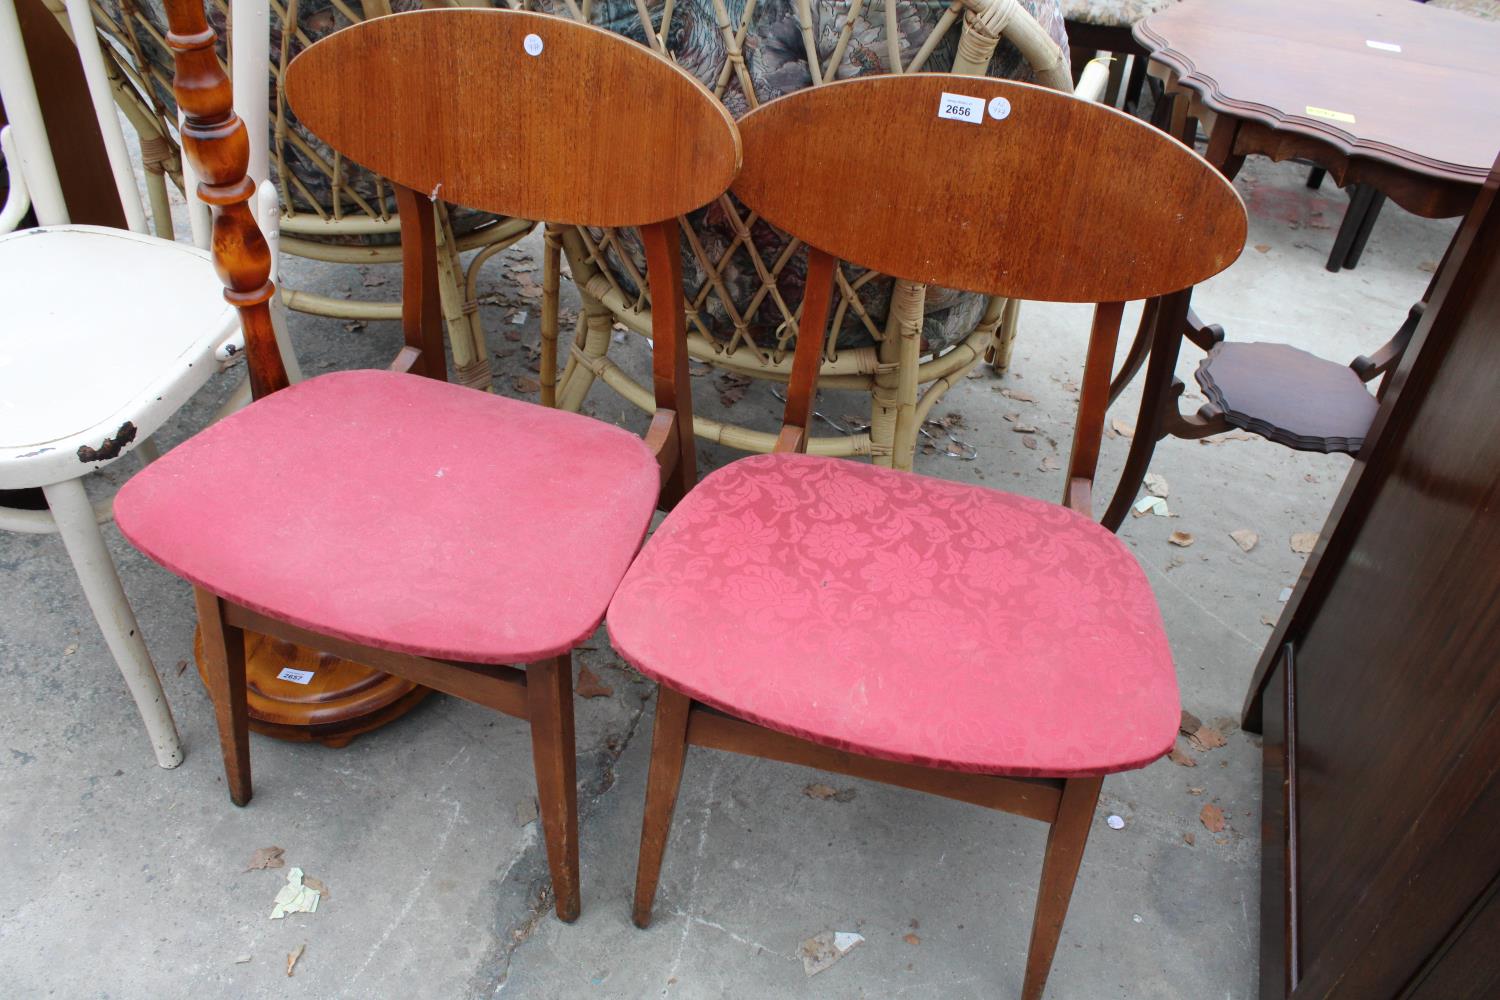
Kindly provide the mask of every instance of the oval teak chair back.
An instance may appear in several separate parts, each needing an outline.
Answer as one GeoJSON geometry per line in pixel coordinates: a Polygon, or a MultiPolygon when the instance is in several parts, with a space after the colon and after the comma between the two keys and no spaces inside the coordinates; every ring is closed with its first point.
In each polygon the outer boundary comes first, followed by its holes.
{"type": "Polygon", "coordinates": [[[442,9],[397,14],[357,24],[318,41],[288,66],[285,93],[300,120],[342,154],[406,187],[458,204],[511,216],[593,226],[633,226],[669,219],[711,201],[727,188],[739,167],[739,140],[729,113],[691,76],[642,46],[611,33],[554,16],[495,9],[442,9]]]}
{"type": "Polygon", "coordinates": [[[1124,301],[1159,296],[1202,281],[1235,261],[1247,234],[1244,206],[1230,184],[1197,155],[1159,131],[1117,111],[1036,86],[985,78],[914,74],[859,78],[783,96],[739,120],[745,163],[732,189],[753,211],[820,250],[862,266],[910,280],[1028,300],[1087,302],[1124,301]]]}

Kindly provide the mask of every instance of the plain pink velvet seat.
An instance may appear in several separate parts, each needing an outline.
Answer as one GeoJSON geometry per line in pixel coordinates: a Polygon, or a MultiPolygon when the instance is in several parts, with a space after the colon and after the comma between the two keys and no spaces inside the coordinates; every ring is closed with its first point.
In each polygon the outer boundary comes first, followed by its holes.
{"type": "Polygon", "coordinates": [[[525,663],[565,653],[595,630],[650,521],[658,494],[659,466],[639,437],[599,421],[408,374],[378,370],[326,374],[270,395],[195,436],[140,472],[119,493],[114,510],[121,532],[142,551],[178,575],[222,597],[299,626],[376,647],[433,657],[484,663],[525,663]]]}
{"type": "Polygon", "coordinates": [[[631,568],[608,610],[608,626],[615,649],[639,671],[705,704],[758,724],[838,749],[951,770],[1025,776],[1095,775],[1144,766],[1171,748],[1181,713],[1174,668],[1154,596],[1135,559],[1113,534],[1067,508],[1002,492],[829,458],[777,453],[739,460],[707,477],[664,521],[631,568]]]}

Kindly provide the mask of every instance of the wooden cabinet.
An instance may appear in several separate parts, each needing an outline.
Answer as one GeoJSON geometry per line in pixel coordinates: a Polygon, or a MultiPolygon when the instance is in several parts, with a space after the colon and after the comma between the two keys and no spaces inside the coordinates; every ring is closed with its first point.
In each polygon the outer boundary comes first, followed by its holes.
{"type": "Polygon", "coordinates": [[[1462,227],[1442,270],[1431,306],[1294,594],[1256,673],[1246,712],[1246,727],[1262,731],[1265,745],[1261,997],[1445,1000],[1500,997],[1500,550],[1500,170],[1498,166],[1462,227]]]}

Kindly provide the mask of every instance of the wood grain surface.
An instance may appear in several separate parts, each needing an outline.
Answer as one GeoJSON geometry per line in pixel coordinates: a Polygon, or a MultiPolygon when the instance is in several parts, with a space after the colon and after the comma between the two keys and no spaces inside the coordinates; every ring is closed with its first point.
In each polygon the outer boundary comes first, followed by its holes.
{"type": "Polygon", "coordinates": [[[318,41],[294,60],[287,70],[286,95],[301,122],[346,156],[397,183],[448,202],[519,217],[593,226],[634,226],[668,219],[709,202],[726,190],[740,163],[738,141],[729,113],[686,72],[640,45],[619,45],[620,36],[561,18],[509,10],[449,9],[403,13],[354,25],[318,41]]]}
{"type": "Polygon", "coordinates": [[[733,190],[751,208],[824,252],[905,279],[1029,300],[1092,302],[1144,299],[1197,283],[1226,268],[1239,256],[1246,232],[1245,209],[1230,184],[1192,151],[1133,117],[1047,89],[1008,81],[926,74],[858,78],[791,94],[763,106],[740,121],[746,161],[733,190]],[[959,105],[949,94],[976,99],[985,108],[977,120],[940,118],[939,111],[959,105]],[[1006,104],[1007,116],[997,119],[987,110],[994,101],[1006,104]]]}

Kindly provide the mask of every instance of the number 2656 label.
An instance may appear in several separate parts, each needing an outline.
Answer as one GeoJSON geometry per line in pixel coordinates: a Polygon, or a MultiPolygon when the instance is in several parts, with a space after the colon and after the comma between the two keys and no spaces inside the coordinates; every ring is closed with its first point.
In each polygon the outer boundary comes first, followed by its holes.
{"type": "Polygon", "coordinates": [[[941,94],[938,111],[938,117],[952,120],[979,124],[983,122],[985,114],[985,102],[982,98],[966,96],[945,92],[941,94]]]}

